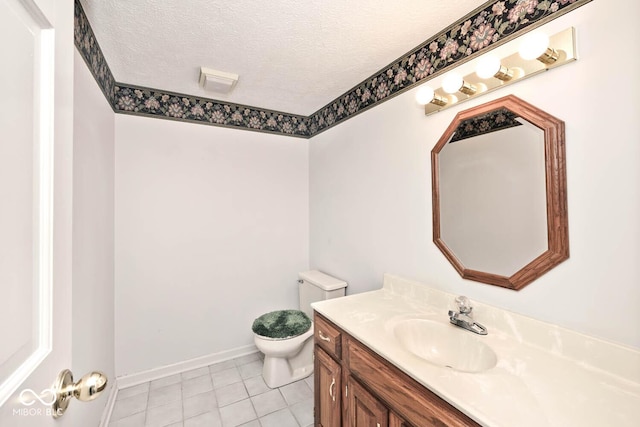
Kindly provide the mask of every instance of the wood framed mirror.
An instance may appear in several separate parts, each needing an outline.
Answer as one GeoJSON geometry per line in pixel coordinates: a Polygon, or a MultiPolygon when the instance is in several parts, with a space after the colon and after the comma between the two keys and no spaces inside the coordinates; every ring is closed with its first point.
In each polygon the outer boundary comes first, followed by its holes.
{"type": "Polygon", "coordinates": [[[457,114],[431,152],[432,172],[433,241],[463,278],[516,290],[521,289],[569,257],[564,122],[514,96],[510,95],[457,114]]]}

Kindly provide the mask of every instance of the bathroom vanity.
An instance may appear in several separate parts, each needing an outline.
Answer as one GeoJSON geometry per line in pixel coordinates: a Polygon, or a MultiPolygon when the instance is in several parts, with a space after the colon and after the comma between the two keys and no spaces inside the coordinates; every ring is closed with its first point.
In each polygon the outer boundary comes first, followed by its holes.
{"type": "Polygon", "coordinates": [[[314,304],[315,374],[315,425],[325,427],[350,426],[405,427],[452,426],[601,426],[606,425],[635,426],[640,416],[640,352],[472,301],[475,320],[487,327],[488,335],[480,336],[450,324],[447,312],[454,307],[455,296],[399,277],[385,275],[383,289],[314,304]]]}
{"type": "Polygon", "coordinates": [[[315,390],[316,426],[330,427],[343,426],[417,427],[426,426],[477,426],[477,423],[407,375],[321,315],[316,313],[315,318],[315,390]]]}

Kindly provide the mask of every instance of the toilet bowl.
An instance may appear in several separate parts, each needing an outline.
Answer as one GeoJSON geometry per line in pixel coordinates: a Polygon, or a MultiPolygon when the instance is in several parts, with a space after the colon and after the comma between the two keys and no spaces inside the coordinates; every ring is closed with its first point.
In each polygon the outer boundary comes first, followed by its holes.
{"type": "Polygon", "coordinates": [[[268,387],[272,388],[276,388],[304,378],[310,375],[313,371],[313,324],[308,331],[294,337],[282,339],[265,337],[254,333],[254,341],[256,346],[264,355],[264,362],[262,374],[264,380],[268,387]]]}
{"type": "Polygon", "coordinates": [[[318,301],[344,296],[347,283],[316,270],[299,273],[299,294],[300,310],[281,310],[268,313],[257,318],[253,326],[255,346],[264,354],[264,362],[262,375],[267,387],[276,388],[299,380],[308,376],[313,373],[313,339],[314,331],[312,319],[313,313],[311,303],[318,301]],[[274,316],[265,323],[262,319],[270,315],[274,316]],[[292,329],[291,324],[296,324],[292,329]],[[272,321],[277,317],[278,321],[272,321]]]}

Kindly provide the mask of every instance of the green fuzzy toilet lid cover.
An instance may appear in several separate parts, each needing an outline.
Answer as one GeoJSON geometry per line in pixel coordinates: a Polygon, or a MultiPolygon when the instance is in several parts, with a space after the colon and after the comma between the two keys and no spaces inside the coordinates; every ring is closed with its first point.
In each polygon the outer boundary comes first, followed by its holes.
{"type": "Polygon", "coordinates": [[[299,310],[280,310],[267,313],[254,320],[252,327],[253,332],[264,337],[278,339],[284,339],[294,337],[302,334],[308,331],[312,323],[308,316],[303,312],[299,310]]]}

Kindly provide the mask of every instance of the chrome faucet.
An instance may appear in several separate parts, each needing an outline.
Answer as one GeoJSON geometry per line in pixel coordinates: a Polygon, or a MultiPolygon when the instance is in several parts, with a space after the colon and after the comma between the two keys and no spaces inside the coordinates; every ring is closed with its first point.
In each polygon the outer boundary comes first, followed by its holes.
{"type": "Polygon", "coordinates": [[[462,328],[481,335],[487,335],[487,329],[483,326],[473,320],[471,312],[473,308],[470,304],[470,302],[468,298],[464,296],[458,296],[455,301],[458,307],[458,312],[456,312],[449,310],[448,314],[450,319],[450,323],[462,328]]]}

